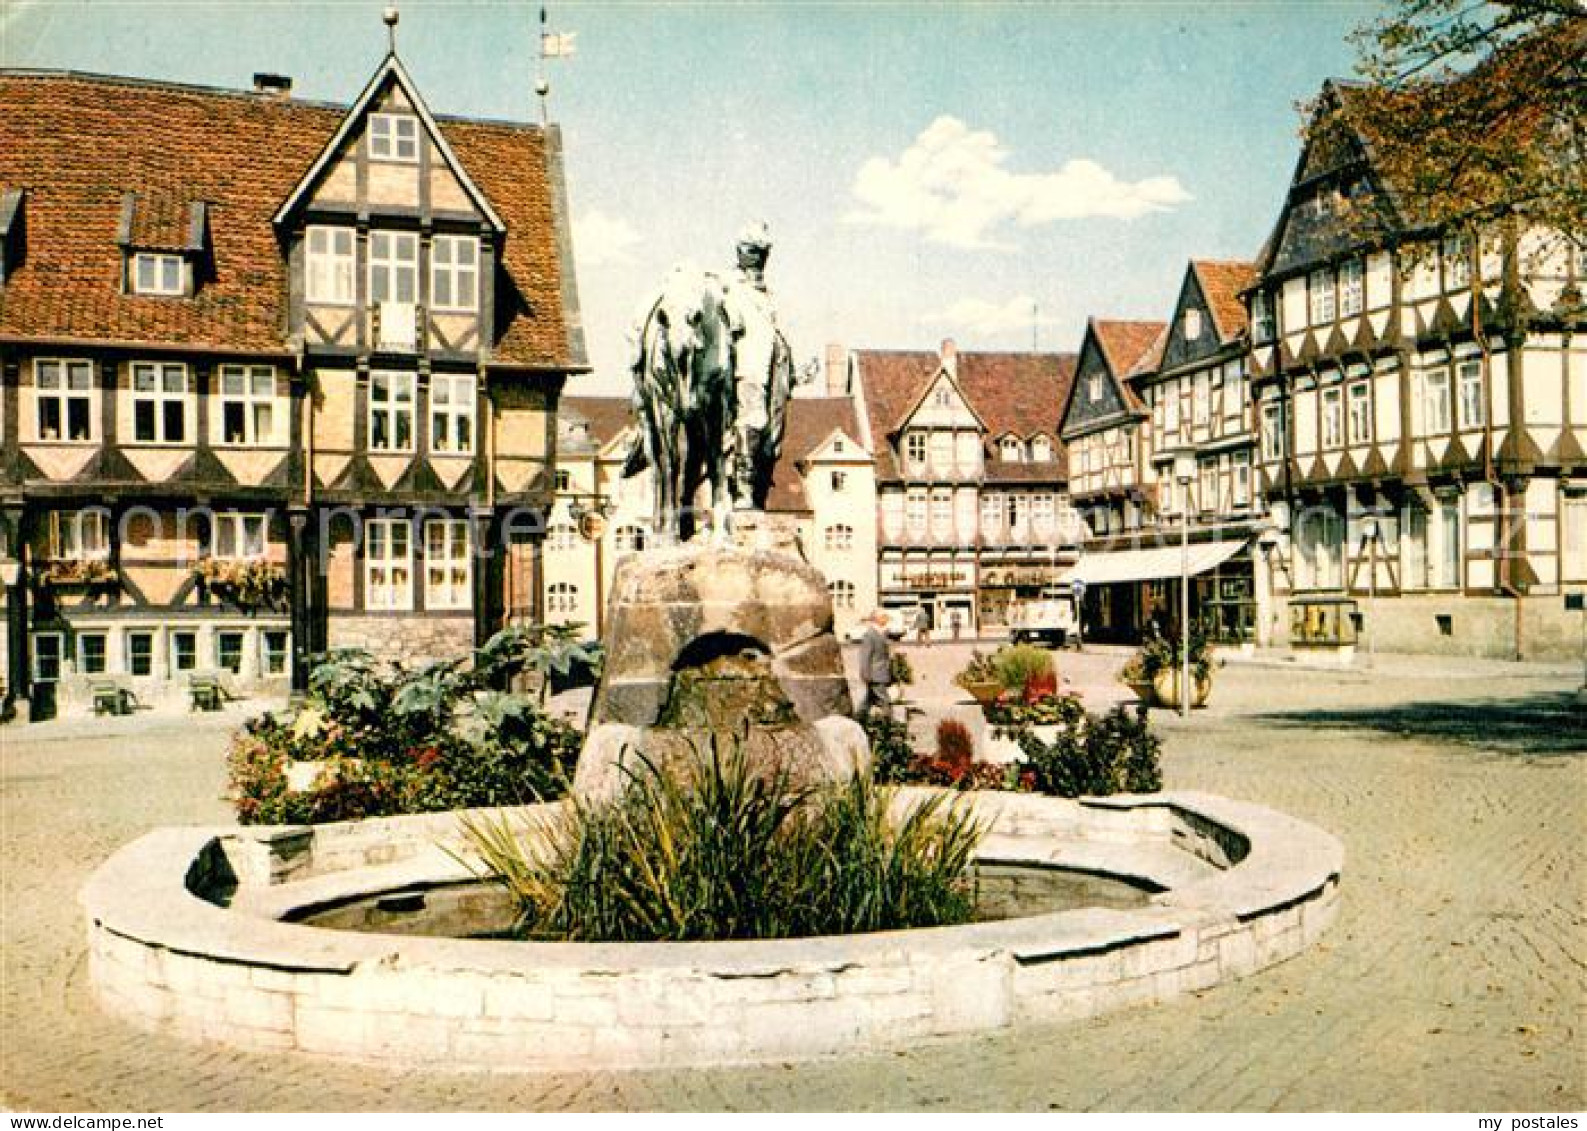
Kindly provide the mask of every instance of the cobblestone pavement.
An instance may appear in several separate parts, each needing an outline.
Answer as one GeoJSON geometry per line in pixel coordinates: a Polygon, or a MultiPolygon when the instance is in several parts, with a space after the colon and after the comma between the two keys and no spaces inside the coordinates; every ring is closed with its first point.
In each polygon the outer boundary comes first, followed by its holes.
{"type": "MultiPolygon", "coordinates": [[[[1063,1026],[817,1065],[581,1076],[397,1072],[289,1055],[264,1057],[147,1034],[98,1013],[88,993],[77,891],[88,872],[117,847],[154,825],[224,821],[222,752],[228,719],[149,718],[119,734],[80,724],[0,730],[0,1098],[7,1107],[52,1110],[625,1109],[1295,1109],[1578,1110],[1587,1105],[1587,880],[1581,834],[1587,826],[1587,723],[1578,670],[1380,657],[1374,671],[1325,672],[1277,664],[1232,665],[1219,673],[1212,706],[1187,722],[1158,714],[1168,784],[1263,802],[1336,832],[1348,847],[1340,920],[1317,947],[1271,971],[1176,1002],[1063,1026]]],[[[948,679],[969,648],[946,646],[915,653],[921,679],[914,692],[931,717],[954,709],[948,679]]],[[[1096,704],[1113,694],[1110,676],[1123,653],[1094,651],[1062,658],[1064,673],[1096,704]]]]}

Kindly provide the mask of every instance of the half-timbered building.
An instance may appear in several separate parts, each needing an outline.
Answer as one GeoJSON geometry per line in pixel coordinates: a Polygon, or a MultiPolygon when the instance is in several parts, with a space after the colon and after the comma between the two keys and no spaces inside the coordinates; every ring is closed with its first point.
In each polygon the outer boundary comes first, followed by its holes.
{"type": "Polygon", "coordinates": [[[566,376],[585,367],[568,237],[559,131],[552,126],[435,117],[393,50],[349,108],[292,99],[288,80],[260,75],[249,93],[70,73],[0,72],[0,377],[0,579],[6,583],[6,693],[42,714],[113,682],[143,702],[183,693],[203,675],[231,689],[303,687],[308,655],[351,644],[407,660],[459,654],[512,617],[537,614],[540,517],[550,496],[556,400],[566,376]]]}
{"type": "Polygon", "coordinates": [[[949,339],[938,352],[858,350],[849,355],[849,382],[862,405],[869,444],[876,461],[880,601],[911,629],[921,625],[938,638],[1004,632],[1009,604],[1015,597],[1036,595],[1074,562],[1080,526],[1070,506],[1064,451],[1058,435],[1058,414],[1076,370],[1074,354],[959,352],[949,339]]]}
{"type": "Polygon", "coordinates": [[[1428,228],[1372,164],[1371,147],[1351,112],[1354,87],[1329,83],[1247,297],[1252,337],[1251,378],[1259,440],[1256,485],[1269,501],[1278,532],[1271,559],[1280,637],[1297,646],[1435,651],[1511,657],[1573,654],[1579,615],[1565,610],[1564,593],[1587,586],[1587,340],[1583,336],[1583,235],[1544,231],[1515,217],[1482,230],[1474,240],[1428,228]],[[1379,233],[1364,237],[1361,216],[1371,213],[1379,233]]]}

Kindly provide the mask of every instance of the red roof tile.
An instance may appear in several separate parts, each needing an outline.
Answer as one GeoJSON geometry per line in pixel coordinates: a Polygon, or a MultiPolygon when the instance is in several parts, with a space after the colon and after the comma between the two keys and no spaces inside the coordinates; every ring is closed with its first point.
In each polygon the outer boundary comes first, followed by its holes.
{"type": "Polygon", "coordinates": [[[1255,281],[1255,268],[1253,263],[1231,261],[1195,260],[1192,264],[1210,311],[1221,342],[1227,344],[1246,331],[1248,325],[1247,310],[1238,296],[1255,281]]]}
{"type": "MultiPolygon", "coordinates": [[[[0,337],[182,345],[198,349],[279,354],[286,349],[287,269],[270,218],[338,127],[345,109],[253,94],[108,77],[0,71],[0,116],[6,137],[0,148],[0,188],[26,190],[27,257],[0,292],[0,337]],[[126,192],[136,193],[132,236],[156,246],[187,246],[188,202],[207,202],[214,271],[190,300],[121,294],[121,251],[116,242],[126,192]]],[[[494,343],[493,355],[501,364],[576,368],[564,319],[559,251],[545,130],[539,126],[440,119],[440,129],[508,227],[503,259],[508,281],[496,291],[512,316],[494,343]]]]}
{"type": "Polygon", "coordinates": [[[574,414],[588,422],[592,438],[598,447],[603,447],[609,443],[633,422],[631,399],[627,397],[577,396],[562,396],[559,400],[559,415],[574,414]]]}
{"type": "Polygon", "coordinates": [[[1166,323],[1150,321],[1124,321],[1092,319],[1091,329],[1110,369],[1117,378],[1123,379],[1141,367],[1154,367],[1160,359],[1167,327],[1166,323]]]}

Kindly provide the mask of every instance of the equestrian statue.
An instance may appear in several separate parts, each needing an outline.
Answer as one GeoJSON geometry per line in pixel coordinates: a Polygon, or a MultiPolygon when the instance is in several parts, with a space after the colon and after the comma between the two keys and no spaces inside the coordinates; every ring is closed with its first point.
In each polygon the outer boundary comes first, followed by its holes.
{"type": "Polygon", "coordinates": [[[701,532],[700,514],[708,514],[712,537],[720,542],[729,538],[734,513],[763,510],[781,450],[787,406],[795,381],[791,350],[777,325],[775,309],[764,280],[772,242],[765,224],[756,223],[742,233],[737,244],[737,269],[729,279],[686,263],[674,267],[636,330],[633,405],[638,434],[622,471],[625,477],[653,469],[653,529],[662,541],[686,542],[701,532]]]}

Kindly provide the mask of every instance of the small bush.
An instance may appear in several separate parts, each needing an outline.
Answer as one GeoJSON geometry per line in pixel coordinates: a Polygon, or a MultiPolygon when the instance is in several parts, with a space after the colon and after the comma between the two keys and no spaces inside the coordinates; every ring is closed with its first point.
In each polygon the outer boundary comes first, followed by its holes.
{"type": "Polygon", "coordinates": [[[991,662],[997,680],[1005,690],[1021,696],[1032,679],[1053,676],[1055,671],[1052,654],[1045,649],[1032,645],[1021,644],[1002,647],[992,655],[991,662]]]}
{"type": "Polygon", "coordinates": [[[942,719],[936,728],[936,756],[938,760],[951,765],[961,766],[967,769],[973,760],[973,743],[970,733],[962,722],[952,719],[942,719]]]}
{"type": "Polygon", "coordinates": [[[889,668],[893,685],[908,686],[915,684],[916,674],[909,658],[901,651],[895,651],[890,655],[889,668]]]}
{"type": "Polygon", "coordinates": [[[1132,713],[1121,704],[1099,719],[1081,712],[1075,724],[1061,726],[1051,742],[1044,741],[1028,728],[1018,729],[1017,739],[1037,791],[1062,797],[1103,796],[1121,792],[1153,792],[1161,789],[1160,742],[1150,731],[1143,711],[1132,713]]]}
{"type": "Polygon", "coordinates": [[[873,776],[877,784],[899,784],[919,779],[912,775],[912,768],[918,757],[906,722],[869,712],[860,720],[871,748],[873,776]]]}
{"type": "Polygon", "coordinates": [[[822,789],[793,791],[785,774],[757,775],[736,744],[724,750],[715,745],[677,775],[646,767],[635,771],[620,799],[592,806],[576,798],[562,816],[527,832],[540,849],[532,852],[505,817],[463,821],[465,834],[488,874],[504,884],[521,909],[517,933],[527,938],[590,941],[630,941],[780,938],[929,926],[969,921],[974,909],[974,884],[967,869],[984,829],[965,811],[935,796],[895,819],[885,797],[862,775],[822,789]]]}

